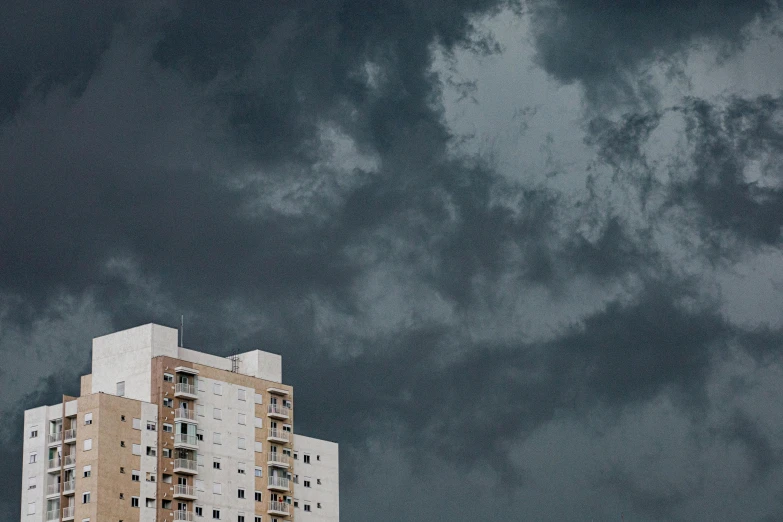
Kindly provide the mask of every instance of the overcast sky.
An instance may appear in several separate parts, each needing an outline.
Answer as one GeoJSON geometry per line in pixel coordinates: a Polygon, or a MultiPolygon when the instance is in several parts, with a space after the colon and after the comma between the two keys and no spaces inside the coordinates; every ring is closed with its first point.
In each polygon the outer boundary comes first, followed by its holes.
{"type": "Polygon", "coordinates": [[[79,375],[89,371],[90,341],[95,336],[149,322],[177,326],[184,313],[186,347],[219,355],[259,348],[284,355],[284,381],[296,387],[297,432],[340,442],[342,522],[457,521],[777,521],[783,519],[783,38],[782,0],[448,0],[156,1],[12,1],[0,2],[0,348],[0,461],[0,512],[8,521],[19,517],[23,410],[78,393],[79,375]]]}

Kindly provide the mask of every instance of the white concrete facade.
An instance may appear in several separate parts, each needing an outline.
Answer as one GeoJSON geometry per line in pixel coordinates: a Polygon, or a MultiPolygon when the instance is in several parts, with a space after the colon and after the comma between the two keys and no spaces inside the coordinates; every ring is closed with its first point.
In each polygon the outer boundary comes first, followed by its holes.
{"type": "Polygon", "coordinates": [[[294,434],[294,453],[296,461],[296,485],[294,517],[297,522],[339,522],[339,449],[338,444],[305,436],[294,434]]]}
{"type": "MultiPolygon", "coordinates": [[[[188,508],[201,508],[203,519],[197,516],[195,520],[212,520],[212,510],[220,510],[220,520],[237,521],[243,515],[245,522],[324,521],[339,521],[338,444],[293,434],[296,473],[300,479],[295,489],[296,497],[290,498],[292,505],[298,497],[299,505],[287,516],[256,514],[256,492],[268,500],[270,493],[265,484],[271,472],[294,480],[294,475],[263,464],[256,466],[256,453],[268,450],[271,443],[266,440],[256,442],[256,428],[272,428],[275,421],[282,429],[292,430],[288,421],[257,417],[256,404],[263,404],[263,395],[253,388],[195,375],[198,394],[194,406],[196,421],[195,433],[200,437],[196,456],[198,472],[192,477],[197,499],[188,508]],[[264,485],[257,488],[257,468],[264,485]],[[310,482],[306,488],[302,479],[305,475],[310,482]],[[309,462],[304,461],[304,454],[310,455],[309,462]]],[[[176,483],[160,484],[165,476],[172,477],[172,470],[161,465],[163,448],[158,446],[159,434],[171,425],[178,434],[177,424],[165,402],[162,411],[153,401],[153,359],[162,356],[261,379],[282,385],[282,358],[278,355],[256,350],[240,354],[235,365],[230,359],[179,347],[177,329],[149,324],[94,339],[92,349],[92,372],[82,393],[87,396],[100,393],[118,395],[141,402],[141,446],[138,518],[124,519],[154,522],[162,501],[172,499],[176,483]],[[156,448],[153,454],[147,455],[145,447],[156,448]]],[[[62,445],[48,444],[48,434],[62,429],[63,416],[76,419],[79,399],[59,404],[34,408],[25,412],[21,507],[21,522],[60,521],[60,496],[53,493],[61,475],[49,472],[46,467],[50,458],[58,458],[62,445]],[[47,518],[48,509],[58,514],[56,518],[47,518]],[[47,500],[47,488],[50,484],[53,488],[47,500]]],[[[74,475],[77,484],[84,471],[78,461],[74,475]]],[[[100,497],[100,491],[93,490],[93,499],[100,497]]],[[[289,393],[275,388],[272,393],[289,393]]],[[[72,493],[67,502],[75,501],[72,493]]],[[[181,402],[175,400],[173,409],[181,402]]]]}

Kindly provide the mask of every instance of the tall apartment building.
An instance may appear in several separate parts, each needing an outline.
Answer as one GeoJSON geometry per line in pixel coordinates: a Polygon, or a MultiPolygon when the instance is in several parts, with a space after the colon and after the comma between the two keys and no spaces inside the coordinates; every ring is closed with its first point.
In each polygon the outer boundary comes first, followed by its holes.
{"type": "Polygon", "coordinates": [[[283,384],[281,356],[256,350],[225,359],[178,346],[178,330],[151,324],[93,339],[91,374],[82,376],[80,397],[63,397],[62,403],[25,411],[21,521],[132,522],[207,521],[256,522],[337,522],[339,518],[338,445],[295,434],[293,387],[283,384]]]}

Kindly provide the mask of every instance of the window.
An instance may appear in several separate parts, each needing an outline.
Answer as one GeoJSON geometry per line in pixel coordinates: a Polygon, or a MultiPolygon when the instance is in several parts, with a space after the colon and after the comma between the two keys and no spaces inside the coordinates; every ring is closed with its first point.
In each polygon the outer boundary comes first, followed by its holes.
{"type": "Polygon", "coordinates": [[[293,455],[293,459],[296,460],[298,460],[298,453],[294,453],[293,455]]]}
{"type": "Polygon", "coordinates": [[[133,418],[132,421],[132,425],[133,429],[137,430],[141,430],[141,419],[137,418],[133,418]]]}
{"type": "Polygon", "coordinates": [[[244,499],[245,497],[245,490],[241,488],[240,487],[237,491],[238,497],[240,499],[244,499]]]}
{"type": "Polygon", "coordinates": [[[163,377],[164,382],[169,382],[173,383],[174,381],[174,376],[171,374],[165,373],[164,372],[163,377]]]}
{"type": "Polygon", "coordinates": [[[309,464],[310,464],[310,455],[305,454],[304,457],[304,463],[309,464]]]}
{"type": "Polygon", "coordinates": [[[220,460],[216,459],[214,460],[213,461],[213,469],[221,469],[221,464],[220,460]]]}
{"type": "Polygon", "coordinates": [[[32,464],[37,462],[37,452],[31,452],[29,455],[29,463],[32,464]]]}
{"type": "Polygon", "coordinates": [[[125,447],[125,441],[122,441],[121,439],[120,443],[120,447],[125,447]]]}
{"type": "Polygon", "coordinates": [[[140,472],[137,470],[132,470],[132,481],[139,482],[140,482],[140,472]]]}
{"type": "Polygon", "coordinates": [[[145,501],[145,507],[150,508],[154,508],[155,506],[155,499],[153,498],[146,498],[145,501]]]}
{"type": "Polygon", "coordinates": [[[295,474],[293,478],[294,485],[295,484],[299,484],[299,478],[297,474],[295,474]]]}
{"type": "Polygon", "coordinates": [[[34,502],[30,502],[32,503],[28,503],[28,508],[27,513],[28,515],[32,515],[36,514],[36,503],[34,502]]]}
{"type": "Polygon", "coordinates": [[[205,392],[206,390],[206,382],[202,379],[197,379],[198,390],[201,392],[205,392]]]}
{"type": "Polygon", "coordinates": [[[262,468],[255,468],[254,472],[254,476],[257,477],[261,477],[263,476],[263,472],[262,468]]]}
{"type": "Polygon", "coordinates": [[[135,507],[138,508],[139,506],[139,498],[137,497],[132,497],[131,500],[131,507],[135,507]]]}
{"type": "Polygon", "coordinates": [[[148,472],[146,474],[146,481],[149,482],[155,482],[156,480],[156,476],[154,473],[148,472]]]}
{"type": "Polygon", "coordinates": [[[84,492],[82,496],[82,503],[85,504],[90,503],[90,492],[84,492]]]}
{"type": "Polygon", "coordinates": [[[256,502],[262,502],[262,496],[263,498],[262,492],[256,491],[254,494],[254,498],[256,502]]]}
{"type": "Polygon", "coordinates": [[[37,478],[33,476],[28,478],[28,489],[36,489],[37,485],[37,478]]]}
{"type": "Polygon", "coordinates": [[[83,477],[86,478],[90,477],[91,475],[91,465],[88,465],[83,467],[83,477]]]}
{"type": "Polygon", "coordinates": [[[172,507],[172,501],[170,500],[162,500],[162,504],[161,504],[163,509],[171,509],[172,507]]]}
{"type": "Polygon", "coordinates": [[[238,515],[237,522],[245,522],[245,519],[244,515],[238,515]]]}
{"type": "Polygon", "coordinates": [[[297,501],[295,498],[294,503],[294,507],[297,508],[299,507],[298,499],[297,501]]]}
{"type": "Polygon", "coordinates": [[[213,509],[212,514],[213,512],[213,519],[220,519],[220,511],[216,509],[213,509]]]}
{"type": "Polygon", "coordinates": [[[263,419],[258,417],[255,417],[255,427],[258,428],[262,428],[263,426],[263,419]]]}
{"type": "Polygon", "coordinates": [[[319,478],[317,478],[317,485],[321,485],[322,483],[321,484],[321,479],[319,478]]]}
{"type": "Polygon", "coordinates": [[[322,460],[320,459],[320,455],[317,455],[317,461],[318,461],[322,460]]]}
{"type": "Polygon", "coordinates": [[[262,522],[262,517],[260,516],[255,516],[254,518],[254,522],[262,522]]]}
{"type": "Polygon", "coordinates": [[[213,386],[213,391],[215,395],[222,395],[222,385],[218,383],[215,383],[213,386]]]}
{"type": "Polygon", "coordinates": [[[141,455],[141,445],[139,444],[132,444],[132,454],[135,455],[141,455]]]}
{"type": "Polygon", "coordinates": [[[38,436],[38,427],[36,426],[32,426],[30,429],[30,434],[29,438],[37,438],[38,436]]]}
{"type": "Polygon", "coordinates": [[[116,395],[119,396],[124,396],[125,394],[125,381],[121,381],[116,383],[116,395]]]}
{"type": "Polygon", "coordinates": [[[284,424],[283,427],[283,431],[286,432],[290,433],[292,432],[292,428],[290,424],[284,424]]]}
{"type": "Polygon", "coordinates": [[[125,415],[121,415],[121,421],[124,422],[126,421],[126,419],[125,415]]]}
{"type": "Polygon", "coordinates": [[[146,426],[148,431],[156,431],[156,423],[151,421],[148,421],[146,426]]]}
{"type": "Polygon", "coordinates": [[[213,433],[213,440],[214,444],[222,444],[221,439],[221,434],[217,432],[213,433]]]}
{"type": "Polygon", "coordinates": [[[246,414],[242,413],[238,413],[237,416],[237,420],[238,424],[242,425],[246,425],[246,414]]]}
{"type": "Polygon", "coordinates": [[[237,396],[238,400],[242,401],[246,401],[246,390],[242,389],[238,389],[237,392],[237,396]]]}
{"type": "Polygon", "coordinates": [[[196,412],[198,416],[204,416],[204,405],[196,405],[196,412]]]}
{"type": "Polygon", "coordinates": [[[237,473],[240,474],[245,474],[245,464],[240,462],[240,463],[237,464],[237,473]]]}
{"type": "Polygon", "coordinates": [[[83,451],[90,451],[92,448],[92,439],[85,439],[83,442],[83,451]]]}
{"type": "Polygon", "coordinates": [[[87,425],[92,425],[93,415],[90,411],[90,413],[86,413],[84,417],[84,424],[87,425]]]}
{"type": "Polygon", "coordinates": [[[292,408],[292,404],[290,400],[283,400],[283,406],[290,409],[292,408]]]}
{"type": "Polygon", "coordinates": [[[202,480],[196,479],[195,482],[195,487],[197,491],[204,491],[204,481],[202,480]]]}
{"type": "Polygon", "coordinates": [[[258,441],[255,441],[255,452],[263,452],[263,449],[262,442],[258,441]]]}
{"type": "Polygon", "coordinates": [[[255,392],[254,401],[257,404],[262,404],[263,402],[263,395],[255,392]]]}
{"type": "Polygon", "coordinates": [[[167,448],[163,448],[162,451],[162,456],[165,458],[171,458],[172,454],[171,453],[171,449],[167,448]]]}
{"type": "Polygon", "coordinates": [[[322,507],[320,502],[317,503],[317,508],[320,509],[322,508],[320,507],[322,507]]]}
{"type": "Polygon", "coordinates": [[[304,507],[304,511],[309,512],[311,511],[311,506],[309,504],[305,504],[304,507]]]}
{"type": "Polygon", "coordinates": [[[195,509],[195,515],[201,517],[203,516],[203,507],[199,506],[196,506],[195,509]]]}
{"type": "Polygon", "coordinates": [[[164,398],[163,401],[163,405],[164,407],[173,408],[174,406],[173,399],[171,398],[164,398]]]}
{"type": "Polygon", "coordinates": [[[214,408],[213,411],[213,418],[218,420],[222,420],[222,414],[221,409],[217,408],[214,408]]]}
{"type": "Polygon", "coordinates": [[[304,487],[309,488],[311,487],[311,482],[310,480],[306,478],[304,481],[304,487]]]}
{"type": "Polygon", "coordinates": [[[169,433],[173,433],[174,430],[173,425],[164,423],[163,426],[163,432],[169,433]]]}
{"type": "Polygon", "coordinates": [[[243,437],[238,437],[238,449],[243,450],[247,449],[246,448],[246,439],[243,437]]]}
{"type": "Polygon", "coordinates": [[[203,441],[204,439],[203,431],[202,430],[198,430],[196,436],[198,441],[203,441]]]}
{"type": "Polygon", "coordinates": [[[126,473],[125,472],[125,468],[124,467],[120,467],[120,471],[118,471],[122,474],[126,473]]]}
{"type": "Polygon", "coordinates": [[[222,484],[220,483],[213,483],[213,494],[222,494],[222,484]]]}
{"type": "Polygon", "coordinates": [[[167,474],[165,472],[162,476],[162,480],[164,483],[171,484],[172,482],[173,477],[171,474],[167,474]]]}
{"type": "Polygon", "coordinates": [[[156,453],[156,448],[149,446],[147,446],[146,449],[146,455],[149,456],[156,456],[157,452],[156,453]]]}

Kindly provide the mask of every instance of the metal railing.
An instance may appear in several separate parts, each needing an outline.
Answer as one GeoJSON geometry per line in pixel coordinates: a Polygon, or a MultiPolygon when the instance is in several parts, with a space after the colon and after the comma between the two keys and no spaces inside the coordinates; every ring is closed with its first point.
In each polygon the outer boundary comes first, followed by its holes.
{"type": "Polygon", "coordinates": [[[64,458],[64,465],[67,466],[74,465],[76,461],[76,457],[75,453],[70,455],[66,455],[64,458]]]}
{"type": "Polygon", "coordinates": [[[268,457],[268,462],[273,463],[277,463],[286,465],[290,465],[290,457],[281,453],[277,452],[269,452],[268,457]]]}
{"type": "Polygon", "coordinates": [[[193,435],[181,433],[177,433],[174,440],[175,444],[180,444],[197,445],[198,441],[196,435],[193,435]]]}
{"type": "Polygon", "coordinates": [[[58,458],[48,460],[48,469],[51,469],[60,468],[61,466],[62,461],[60,457],[56,457],[58,458]]]}
{"type": "Polygon", "coordinates": [[[175,512],[175,515],[174,520],[177,521],[186,521],[191,522],[194,520],[194,516],[193,512],[189,511],[184,511],[180,510],[175,512]]]}
{"type": "Polygon", "coordinates": [[[290,409],[286,407],[275,404],[268,404],[268,414],[284,416],[290,416],[290,409]]]}
{"type": "Polygon", "coordinates": [[[179,484],[175,486],[175,490],[174,495],[179,495],[194,496],[196,495],[194,486],[181,485],[179,484]]]}
{"type": "Polygon", "coordinates": [[[270,501],[268,507],[268,511],[283,512],[287,514],[289,513],[289,506],[286,502],[274,501],[270,501]]]}
{"type": "Polygon", "coordinates": [[[74,517],[75,506],[71,506],[63,508],[63,518],[70,518],[74,517]]]}
{"type": "Polygon", "coordinates": [[[175,459],[174,464],[174,469],[181,468],[187,469],[195,472],[197,469],[197,461],[189,459],[175,459]]]}
{"type": "Polygon", "coordinates": [[[58,483],[55,483],[47,485],[46,492],[47,495],[59,494],[60,490],[60,484],[58,483]]]}
{"type": "Polygon", "coordinates": [[[62,439],[63,432],[62,431],[58,431],[58,432],[48,434],[48,438],[47,439],[49,444],[60,442],[62,439]]]}
{"type": "Polygon", "coordinates": [[[268,486],[272,487],[288,489],[289,487],[289,479],[285,477],[273,476],[268,476],[268,486]]]}
{"type": "Polygon", "coordinates": [[[180,420],[182,419],[187,420],[194,421],[196,417],[196,411],[193,409],[189,409],[179,408],[175,410],[175,420],[180,420]]]}
{"type": "Polygon", "coordinates": [[[290,432],[282,430],[275,428],[270,428],[269,431],[268,438],[273,438],[281,440],[285,440],[286,442],[290,442],[290,432]]]}
{"type": "Polygon", "coordinates": [[[63,488],[63,492],[71,492],[75,491],[75,479],[71,479],[71,480],[64,482],[63,488]]]}
{"type": "Polygon", "coordinates": [[[46,521],[48,522],[55,521],[59,521],[60,519],[60,512],[59,508],[56,510],[47,511],[46,516],[46,521]]]}
{"type": "Polygon", "coordinates": [[[76,430],[75,428],[64,431],[64,437],[63,435],[64,440],[71,440],[76,438],[76,430]]]}
{"type": "Polygon", "coordinates": [[[183,393],[191,395],[197,395],[197,390],[195,385],[184,383],[177,383],[175,387],[175,393],[183,393]]]}

